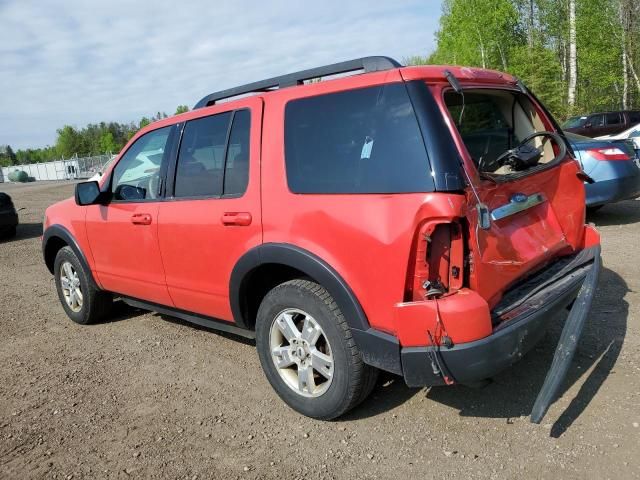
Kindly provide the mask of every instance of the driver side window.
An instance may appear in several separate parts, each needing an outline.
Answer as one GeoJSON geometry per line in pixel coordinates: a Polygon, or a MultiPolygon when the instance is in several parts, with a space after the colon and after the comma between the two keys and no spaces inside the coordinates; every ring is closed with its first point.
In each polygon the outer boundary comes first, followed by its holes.
{"type": "Polygon", "coordinates": [[[148,133],[139,138],[125,153],[114,168],[111,189],[114,200],[127,201],[137,201],[157,198],[160,182],[160,172],[172,126],[167,126],[148,133]]]}

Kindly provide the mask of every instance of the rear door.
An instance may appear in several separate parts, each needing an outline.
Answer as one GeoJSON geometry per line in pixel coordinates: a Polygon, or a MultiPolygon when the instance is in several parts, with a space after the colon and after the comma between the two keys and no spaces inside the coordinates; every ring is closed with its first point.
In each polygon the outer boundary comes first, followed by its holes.
{"type": "Polygon", "coordinates": [[[475,207],[469,209],[469,244],[472,265],[471,286],[493,305],[498,301],[506,288],[516,280],[556,257],[571,251],[579,245],[584,223],[584,188],[577,176],[578,164],[567,156],[559,159],[560,149],[550,141],[535,140],[531,143],[543,151],[540,163],[549,165],[515,173],[505,166],[500,166],[497,160],[503,153],[517,145],[531,133],[552,130],[552,126],[532,99],[519,92],[495,89],[465,90],[464,98],[453,92],[445,93],[444,98],[449,111],[459,149],[463,154],[466,167],[476,178],[472,180],[474,189],[468,192],[469,203],[475,207]],[[478,203],[485,205],[490,221],[485,229],[479,217],[478,203]]]}
{"type": "Polygon", "coordinates": [[[262,241],[260,199],[260,146],[262,107],[262,99],[257,96],[233,102],[233,107],[217,106],[206,109],[207,113],[186,121],[183,126],[176,163],[170,168],[167,188],[168,197],[159,207],[159,243],[165,270],[168,289],[175,306],[181,309],[220,319],[233,321],[229,300],[229,282],[232,269],[241,255],[262,241]]]}

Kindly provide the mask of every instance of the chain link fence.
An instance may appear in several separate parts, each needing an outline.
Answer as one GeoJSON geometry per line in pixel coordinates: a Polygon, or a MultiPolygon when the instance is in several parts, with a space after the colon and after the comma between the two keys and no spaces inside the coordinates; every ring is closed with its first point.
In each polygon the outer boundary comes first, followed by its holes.
{"type": "Polygon", "coordinates": [[[114,156],[110,154],[104,154],[95,156],[56,160],[48,162],[29,164],[17,165],[6,167],[2,167],[0,174],[0,182],[9,180],[9,174],[16,171],[23,171],[27,174],[29,181],[52,180],[61,180],[84,179],[90,178],[97,173],[102,173],[106,165],[114,156]]]}

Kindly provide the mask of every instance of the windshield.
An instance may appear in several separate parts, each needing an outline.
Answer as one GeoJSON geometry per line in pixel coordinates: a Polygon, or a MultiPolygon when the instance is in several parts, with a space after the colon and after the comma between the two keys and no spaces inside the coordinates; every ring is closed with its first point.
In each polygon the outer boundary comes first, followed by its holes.
{"type": "MultiPolygon", "coordinates": [[[[466,89],[463,96],[454,92],[445,93],[445,102],[459,132],[471,157],[479,171],[501,175],[510,174],[514,171],[502,161],[503,154],[516,147],[529,136],[547,130],[537,110],[526,95],[518,92],[494,89],[466,89]]],[[[548,136],[539,136],[526,143],[535,149],[531,155],[538,155],[537,164],[548,163],[555,158],[554,150],[548,136]]]]}
{"type": "Polygon", "coordinates": [[[571,117],[565,121],[565,122],[562,126],[562,128],[577,128],[582,127],[585,123],[588,117],[584,116],[574,116],[576,117],[571,117]]]}

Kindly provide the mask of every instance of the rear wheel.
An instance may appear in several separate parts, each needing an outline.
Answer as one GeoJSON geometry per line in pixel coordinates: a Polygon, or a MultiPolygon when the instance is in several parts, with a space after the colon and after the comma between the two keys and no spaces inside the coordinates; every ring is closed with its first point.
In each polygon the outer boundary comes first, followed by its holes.
{"type": "Polygon", "coordinates": [[[60,301],[69,318],[79,324],[88,324],[93,323],[103,318],[110,312],[112,304],[112,297],[110,293],[99,290],[93,286],[88,277],[89,273],[84,270],[83,266],[71,248],[67,246],[59,250],[56,256],[54,264],[54,272],[56,287],[60,301]]]}
{"type": "Polygon", "coordinates": [[[278,394],[290,407],[307,416],[327,420],[335,418],[345,413],[366,398],[374,386],[379,371],[363,363],[345,319],[331,295],[320,285],[308,280],[292,280],[276,287],[267,294],[261,304],[257,316],[256,341],[261,364],[269,381],[278,394]]]}

